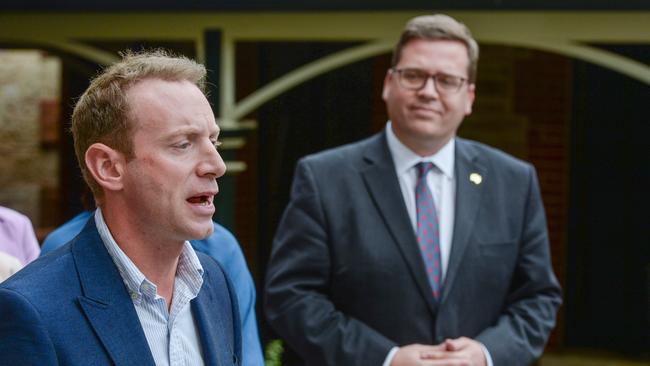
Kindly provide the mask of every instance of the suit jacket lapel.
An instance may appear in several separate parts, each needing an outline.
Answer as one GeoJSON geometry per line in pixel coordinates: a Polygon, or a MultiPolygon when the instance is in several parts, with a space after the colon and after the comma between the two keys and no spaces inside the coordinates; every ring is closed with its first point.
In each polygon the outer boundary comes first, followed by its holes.
{"type": "Polygon", "coordinates": [[[453,285],[463,255],[468,245],[480,205],[484,184],[476,183],[470,180],[470,175],[477,174],[484,180],[487,178],[487,169],[481,161],[480,157],[468,143],[458,137],[456,141],[455,164],[456,192],[455,205],[455,213],[453,235],[451,250],[447,271],[443,286],[442,302],[444,301],[453,285]]]}
{"type": "Polygon", "coordinates": [[[119,273],[99,236],[93,219],[90,219],[80,235],[73,241],[72,250],[82,289],[82,296],[78,296],[79,303],[99,339],[116,365],[155,365],[154,361],[132,301],[119,273]]]}
{"type": "Polygon", "coordinates": [[[369,192],[381,215],[387,228],[391,234],[410,270],[411,274],[419,289],[421,294],[427,303],[432,313],[436,313],[437,304],[432,294],[418,246],[414,231],[405,206],[392,158],[386,140],[385,133],[380,133],[370,140],[364,155],[365,165],[360,170],[369,192]]]}
{"type": "Polygon", "coordinates": [[[203,277],[204,281],[199,295],[191,302],[192,310],[199,333],[205,365],[221,365],[218,355],[221,353],[226,354],[225,352],[219,352],[214,346],[221,345],[227,340],[224,330],[228,328],[222,318],[213,316],[220,314],[220,309],[215,308],[218,299],[214,299],[212,295],[214,292],[211,288],[210,276],[204,266],[205,271],[203,277]]]}

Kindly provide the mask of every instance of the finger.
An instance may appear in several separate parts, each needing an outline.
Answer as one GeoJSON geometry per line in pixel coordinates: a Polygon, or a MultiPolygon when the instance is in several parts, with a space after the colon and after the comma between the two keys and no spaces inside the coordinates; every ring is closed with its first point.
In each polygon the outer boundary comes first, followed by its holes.
{"type": "Polygon", "coordinates": [[[437,351],[428,350],[424,351],[420,351],[420,359],[439,359],[444,357],[445,353],[444,351],[437,351]]]}
{"type": "Polygon", "coordinates": [[[422,351],[446,351],[446,348],[444,344],[440,344],[438,345],[422,345],[419,349],[422,351]]]}
{"type": "Polygon", "coordinates": [[[420,351],[420,359],[427,360],[464,360],[462,359],[469,360],[471,356],[465,351],[420,351]]]}
{"type": "Polygon", "coordinates": [[[426,354],[430,352],[434,353],[438,352],[442,352],[446,351],[445,346],[441,344],[442,345],[418,345],[417,350],[422,353],[426,354]]]}
{"type": "Polygon", "coordinates": [[[446,349],[450,351],[458,351],[468,346],[469,345],[468,338],[462,337],[461,338],[451,339],[446,339],[444,343],[446,349]]]}
{"type": "Polygon", "coordinates": [[[427,360],[423,361],[422,365],[429,366],[471,366],[471,362],[469,360],[465,359],[442,359],[440,360],[427,360]]]}
{"type": "Polygon", "coordinates": [[[448,351],[458,351],[460,347],[459,346],[457,340],[458,339],[446,339],[444,343],[445,347],[448,351]]]}

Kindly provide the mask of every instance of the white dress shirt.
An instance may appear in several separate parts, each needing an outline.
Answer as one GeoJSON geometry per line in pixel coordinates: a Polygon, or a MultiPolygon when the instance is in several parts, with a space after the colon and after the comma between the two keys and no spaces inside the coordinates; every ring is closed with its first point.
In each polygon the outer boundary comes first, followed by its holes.
{"type": "Polygon", "coordinates": [[[203,269],[191,245],[186,241],[178,261],[171,307],[169,312],[164,298],[157,294],[157,286],[146,277],[120,248],[112,236],[104,220],[100,208],[95,211],[95,222],[101,238],[108,252],[116,266],[128,290],[134,305],[152,355],[157,366],[200,366],[204,364],[198,331],[191,310],[190,301],[197,296],[203,283],[203,269]]]}
{"type": "Polygon", "coordinates": [[[454,223],[455,201],[454,155],[455,142],[453,138],[435,154],[423,157],[419,156],[403,144],[395,135],[389,122],[386,128],[388,146],[393,159],[402,194],[414,232],[417,233],[417,219],[415,197],[415,189],[417,182],[417,170],[416,165],[421,162],[432,162],[435,167],[427,176],[427,185],[433,196],[439,221],[439,239],[441,256],[442,276],[441,282],[443,286],[450,255],[454,223]]]}

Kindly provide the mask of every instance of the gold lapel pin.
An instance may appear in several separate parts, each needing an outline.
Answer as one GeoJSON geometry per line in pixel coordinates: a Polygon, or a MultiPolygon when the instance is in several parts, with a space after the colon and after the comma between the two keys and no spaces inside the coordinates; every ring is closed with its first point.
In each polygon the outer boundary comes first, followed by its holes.
{"type": "Polygon", "coordinates": [[[482,176],[480,174],[476,173],[471,173],[469,177],[469,180],[473,183],[477,185],[481,184],[482,180],[482,176]]]}

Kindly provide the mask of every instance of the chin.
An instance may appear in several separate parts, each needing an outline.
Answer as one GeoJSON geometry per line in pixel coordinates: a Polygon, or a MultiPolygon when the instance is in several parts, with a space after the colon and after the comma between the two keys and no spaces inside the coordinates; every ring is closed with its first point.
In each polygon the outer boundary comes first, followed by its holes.
{"type": "Polygon", "coordinates": [[[214,231],[214,227],[212,223],[210,223],[209,227],[205,232],[204,238],[206,238],[211,235],[212,235],[214,231]]]}
{"type": "Polygon", "coordinates": [[[425,126],[425,127],[417,129],[414,134],[420,138],[420,139],[425,140],[429,140],[433,139],[434,140],[439,139],[442,134],[438,129],[434,128],[429,128],[432,126],[425,126]]]}
{"type": "Polygon", "coordinates": [[[199,240],[204,239],[211,235],[213,233],[214,229],[214,227],[211,221],[211,219],[209,225],[207,223],[206,225],[201,227],[202,228],[198,231],[199,235],[199,240]]]}
{"type": "Polygon", "coordinates": [[[204,224],[206,225],[194,223],[190,226],[185,227],[184,234],[185,240],[201,240],[206,238],[212,234],[214,230],[212,223],[204,224]]]}

